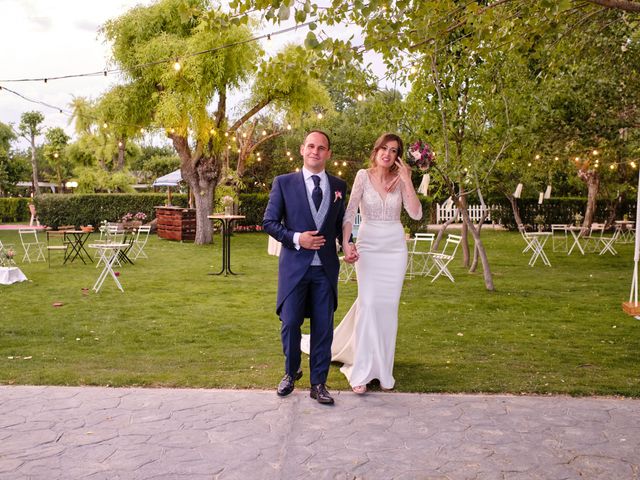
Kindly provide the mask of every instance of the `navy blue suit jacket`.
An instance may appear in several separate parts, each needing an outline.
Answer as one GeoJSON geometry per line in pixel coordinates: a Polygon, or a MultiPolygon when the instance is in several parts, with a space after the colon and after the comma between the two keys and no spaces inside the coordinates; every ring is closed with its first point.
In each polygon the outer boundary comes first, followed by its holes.
{"type": "MultiPolygon", "coordinates": [[[[276,312],[279,314],[284,301],[292,290],[300,281],[311,264],[315,251],[302,248],[296,250],[293,240],[294,233],[317,230],[309,204],[303,173],[299,172],[275,177],[263,221],[264,230],[282,244],[279,263],[277,305],[276,312]]],[[[327,174],[329,182],[330,206],[323,223],[319,229],[319,235],[323,235],[326,241],[323,247],[317,250],[325,272],[332,286],[335,300],[334,304],[337,308],[337,285],[339,270],[339,262],[336,250],[336,238],[342,244],[342,225],[345,209],[346,182],[336,177],[327,174]]]]}

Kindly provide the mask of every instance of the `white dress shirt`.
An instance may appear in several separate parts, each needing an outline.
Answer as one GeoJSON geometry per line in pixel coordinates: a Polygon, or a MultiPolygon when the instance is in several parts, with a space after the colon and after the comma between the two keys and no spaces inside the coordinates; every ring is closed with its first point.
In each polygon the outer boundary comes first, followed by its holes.
{"type": "MultiPolygon", "coordinates": [[[[329,186],[328,177],[324,169],[318,173],[313,173],[304,167],[303,166],[302,171],[308,195],[310,198],[312,192],[315,187],[315,183],[311,177],[313,175],[317,175],[320,179],[319,187],[320,187],[323,193],[323,197],[329,194],[329,186]]],[[[296,232],[293,237],[293,241],[296,249],[300,249],[299,238],[302,232],[296,232]]]]}

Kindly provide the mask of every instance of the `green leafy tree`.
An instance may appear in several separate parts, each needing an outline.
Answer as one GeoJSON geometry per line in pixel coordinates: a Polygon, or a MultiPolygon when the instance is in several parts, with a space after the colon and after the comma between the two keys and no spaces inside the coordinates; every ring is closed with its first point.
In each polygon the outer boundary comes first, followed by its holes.
{"type": "Polygon", "coordinates": [[[57,183],[59,191],[63,191],[65,182],[71,175],[72,166],[66,154],[66,151],[70,137],[65,133],[63,129],[59,127],[47,129],[45,136],[46,140],[43,146],[43,154],[46,162],[44,175],[49,177],[57,183]],[[47,174],[46,167],[49,167],[50,174],[47,174]]]}
{"type": "Polygon", "coordinates": [[[0,122],[0,196],[4,196],[15,191],[15,184],[27,174],[28,170],[28,163],[23,160],[20,156],[15,154],[12,150],[11,145],[18,137],[11,126],[0,122]]]}
{"type": "Polygon", "coordinates": [[[212,212],[215,188],[223,171],[224,152],[230,144],[228,139],[239,131],[243,125],[267,106],[300,112],[313,103],[317,85],[310,64],[312,59],[309,53],[300,47],[286,51],[271,61],[258,61],[262,53],[256,43],[250,41],[252,30],[238,18],[232,19],[206,0],[162,0],[148,7],[137,7],[104,25],[103,32],[107,40],[111,42],[114,62],[127,73],[128,82],[117,88],[128,102],[124,109],[129,114],[125,119],[122,111],[111,111],[112,118],[106,120],[118,124],[131,124],[140,127],[159,127],[164,129],[180,158],[182,175],[194,194],[197,219],[196,243],[209,243],[212,239],[212,226],[207,216],[212,212]],[[239,87],[252,92],[251,102],[237,120],[231,122],[227,113],[227,96],[230,90],[239,87]],[[161,62],[167,58],[176,59],[180,70],[174,69],[172,63],[161,62]],[[149,64],[143,68],[138,66],[142,63],[149,64]],[[208,50],[207,54],[193,55],[208,50]],[[247,86],[252,77],[254,82],[247,86]]]}
{"type": "Polygon", "coordinates": [[[29,142],[31,149],[30,155],[31,159],[32,179],[32,190],[34,195],[39,195],[39,180],[37,154],[36,137],[40,135],[42,132],[40,125],[44,120],[44,116],[39,111],[32,111],[30,112],[26,112],[21,115],[21,121],[19,127],[19,134],[29,142]]]}

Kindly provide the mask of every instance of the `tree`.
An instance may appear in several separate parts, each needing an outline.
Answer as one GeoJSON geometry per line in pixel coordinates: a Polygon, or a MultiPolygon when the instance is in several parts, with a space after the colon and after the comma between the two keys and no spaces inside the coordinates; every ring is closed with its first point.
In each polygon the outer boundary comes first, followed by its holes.
{"type": "Polygon", "coordinates": [[[28,171],[26,165],[22,162],[20,158],[13,154],[11,147],[12,142],[18,138],[11,126],[0,122],[0,196],[4,196],[13,190],[15,183],[21,179],[22,175],[28,171]]]}
{"type": "Polygon", "coordinates": [[[112,123],[163,128],[180,158],[182,175],[194,194],[197,220],[196,243],[209,243],[212,238],[212,225],[207,217],[212,211],[214,191],[222,173],[225,149],[230,145],[228,139],[239,131],[243,125],[267,106],[301,112],[314,104],[318,85],[310,68],[311,54],[300,47],[290,47],[273,58],[258,61],[262,53],[258,45],[250,40],[252,32],[239,18],[231,19],[219,9],[211,8],[208,0],[162,0],[148,7],[137,7],[104,25],[103,32],[107,40],[111,42],[114,62],[127,73],[128,82],[117,88],[127,100],[125,119],[121,111],[111,111],[112,123]],[[231,124],[227,112],[227,96],[232,89],[240,87],[252,92],[247,109],[231,124]],[[246,88],[252,78],[256,79],[246,88]]]}
{"type": "MultiPolygon", "coordinates": [[[[423,108],[417,119],[423,133],[439,150],[437,167],[440,171],[444,185],[462,210],[465,223],[473,235],[477,246],[481,245],[478,233],[467,219],[463,208],[469,188],[479,191],[480,179],[487,181],[490,177],[487,173],[499,168],[507,158],[520,167],[531,159],[517,154],[516,138],[531,138],[533,122],[509,125],[500,121],[498,108],[490,106],[495,90],[483,72],[500,62],[502,53],[514,54],[524,60],[528,70],[523,72],[528,84],[534,79],[547,73],[547,52],[559,46],[570,52],[575,43],[565,42],[581,32],[584,25],[593,25],[593,30],[579,40],[589,42],[612,22],[626,22],[637,32],[638,20],[610,7],[624,8],[632,12],[635,2],[608,0],[584,2],[542,0],[538,2],[523,2],[519,0],[477,1],[466,2],[450,1],[394,2],[391,7],[386,0],[357,1],[333,0],[327,8],[269,0],[239,0],[235,2],[243,12],[252,8],[262,9],[267,19],[282,19],[292,9],[297,21],[306,18],[307,11],[318,16],[321,24],[336,25],[342,22],[358,25],[362,30],[363,46],[357,47],[327,38],[320,42],[311,31],[308,41],[329,49],[328,60],[340,65],[361,60],[362,51],[373,50],[381,54],[388,67],[401,80],[406,79],[412,82],[415,109],[423,108]],[[477,148],[478,138],[485,152],[477,148]],[[476,162],[474,158],[484,158],[484,163],[476,162]],[[498,130],[504,135],[501,139],[495,134],[498,130]]],[[[508,90],[501,89],[506,101],[501,110],[508,114],[511,98],[519,98],[513,85],[507,85],[515,95],[508,99],[508,90]]],[[[493,289],[487,262],[482,261],[487,289],[493,289]]],[[[528,101],[534,96],[525,97],[519,104],[535,111],[535,105],[528,101]]],[[[633,43],[638,33],[629,36],[633,43]]]]}
{"type": "Polygon", "coordinates": [[[40,194],[38,168],[36,153],[36,145],[35,141],[37,136],[41,134],[40,124],[44,121],[44,117],[39,111],[33,111],[29,112],[26,112],[21,115],[21,122],[19,126],[19,134],[23,137],[30,143],[31,149],[32,188],[34,197],[35,196],[40,194]]]}
{"type": "Polygon", "coordinates": [[[43,147],[44,158],[51,168],[52,172],[51,176],[57,183],[59,191],[63,192],[65,183],[71,173],[71,165],[66,154],[66,149],[70,138],[61,127],[49,128],[45,134],[46,142],[43,147]]]}

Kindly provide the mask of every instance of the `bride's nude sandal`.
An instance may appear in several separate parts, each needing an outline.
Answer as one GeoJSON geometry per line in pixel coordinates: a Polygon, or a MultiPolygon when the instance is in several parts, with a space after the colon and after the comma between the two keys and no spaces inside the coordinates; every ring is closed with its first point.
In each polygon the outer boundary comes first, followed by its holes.
{"type": "Polygon", "coordinates": [[[352,387],[353,392],[359,395],[366,393],[367,389],[366,385],[362,385],[358,386],[352,387]]]}

